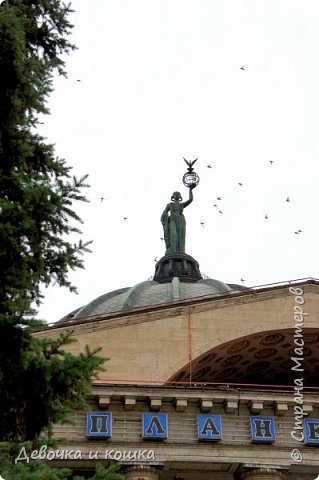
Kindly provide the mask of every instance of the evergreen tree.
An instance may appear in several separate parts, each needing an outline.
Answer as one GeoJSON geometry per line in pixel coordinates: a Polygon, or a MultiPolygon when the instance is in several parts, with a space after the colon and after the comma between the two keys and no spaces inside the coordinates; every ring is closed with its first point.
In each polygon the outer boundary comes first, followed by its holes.
{"type": "Polygon", "coordinates": [[[74,244],[69,241],[68,235],[80,232],[75,222],[82,221],[72,208],[73,201],[86,201],[81,192],[86,185],[86,176],[79,179],[73,176],[65,161],[56,157],[53,145],[45,143],[45,139],[35,132],[40,116],[48,113],[46,102],[52,90],[52,79],[54,71],[65,76],[63,55],[75,48],[67,39],[72,27],[68,20],[71,6],[64,6],[60,0],[6,0],[0,6],[0,321],[15,325],[25,322],[33,302],[40,303],[40,286],[54,282],[74,290],[67,277],[68,270],[84,266],[81,255],[89,245],[80,241],[74,244]]]}
{"type": "Polygon", "coordinates": [[[84,395],[90,378],[100,367],[103,360],[88,351],[80,357],[72,357],[60,348],[71,340],[67,334],[56,341],[41,342],[33,338],[30,333],[32,309],[32,304],[41,302],[40,286],[54,282],[74,290],[67,277],[68,270],[84,266],[80,254],[87,250],[87,243],[70,244],[68,235],[80,232],[73,222],[81,220],[72,208],[72,203],[77,200],[86,201],[80,190],[86,186],[85,177],[79,180],[70,174],[70,169],[63,160],[56,158],[53,146],[45,143],[45,139],[36,132],[40,114],[48,114],[46,102],[52,88],[52,79],[54,72],[65,75],[63,55],[75,48],[67,39],[72,27],[68,19],[71,9],[59,0],[5,0],[0,7],[0,232],[0,334],[1,341],[0,402],[6,409],[0,421],[0,438],[14,441],[34,440],[44,428],[48,427],[57,419],[59,406],[68,407],[72,404],[72,385],[80,390],[73,394],[74,405],[84,395]],[[53,391],[57,394],[54,400],[53,391]]]}
{"type": "Polygon", "coordinates": [[[72,332],[62,334],[56,339],[39,340],[31,336],[29,332],[22,328],[14,329],[10,326],[1,328],[0,351],[0,361],[2,378],[0,378],[0,399],[2,411],[0,418],[0,439],[15,442],[21,442],[31,440],[36,448],[40,434],[45,432],[50,439],[52,423],[67,422],[73,409],[87,409],[86,396],[91,390],[92,377],[97,376],[98,372],[102,370],[104,359],[98,356],[98,349],[91,352],[87,346],[84,353],[75,356],[62,348],[73,341],[72,332]]]}
{"type": "MultiPolygon", "coordinates": [[[[86,408],[85,398],[91,387],[91,380],[102,368],[104,360],[87,347],[85,352],[75,357],[63,348],[73,341],[71,331],[55,339],[40,340],[31,335],[34,327],[40,328],[32,317],[35,313],[32,306],[41,303],[40,288],[54,282],[75,291],[68,279],[68,270],[83,267],[81,255],[88,250],[88,242],[71,243],[70,235],[81,233],[77,226],[81,220],[73,209],[73,202],[86,200],[81,190],[86,187],[86,176],[77,180],[64,160],[56,157],[53,146],[36,132],[40,115],[48,114],[47,99],[52,90],[52,80],[55,72],[65,76],[63,56],[75,48],[68,40],[72,27],[68,19],[71,9],[59,0],[6,0],[0,4],[0,403],[1,407],[0,426],[0,440],[5,442],[1,452],[0,473],[10,480],[62,479],[71,477],[72,472],[64,469],[52,469],[44,463],[14,464],[13,453],[21,442],[30,441],[33,448],[40,445],[40,434],[50,435],[53,423],[68,421],[70,410],[86,408]]],[[[110,477],[108,471],[99,467],[93,479],[120,480],[110,477]]]]}

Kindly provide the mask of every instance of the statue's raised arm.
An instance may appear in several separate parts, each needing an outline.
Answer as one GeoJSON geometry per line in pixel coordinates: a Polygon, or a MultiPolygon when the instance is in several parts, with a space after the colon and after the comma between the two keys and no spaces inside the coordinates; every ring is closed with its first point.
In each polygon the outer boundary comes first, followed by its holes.
{"type": "Polygon", "coordinates": [[[195,187],[195,185],[192,185],[188,187],[189,189],[189,199],[182,204],[184,208],[188,206],[191,202],[192,204],[193,198],[193,193],[192,191],[195,187]]]}

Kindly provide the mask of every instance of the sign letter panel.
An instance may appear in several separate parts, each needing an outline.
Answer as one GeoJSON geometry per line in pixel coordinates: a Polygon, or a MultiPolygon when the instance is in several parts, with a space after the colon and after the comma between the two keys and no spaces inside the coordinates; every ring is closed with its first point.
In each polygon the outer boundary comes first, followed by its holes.
{"type": "Polygon", "coordinates": [[[155,414],[147,413],[143,413],[143,438],[148,439],[156,439],[154,440],[162,439],[166,439],[168,436],[167,413],[159,413],[155,414]]]}
{"type": "Polygon", "coordinates": [[[319,445],[319,419],[309,418],[305,419],[304,418],[304,423],[305,443],[308,444],[319,445]]]}
{"type": "Polygon", "coordinates": [[[87,412],[87,424],[86,433],[87,437],[112,437],[112,412],[87,412]]]}
{"type": "Polygon", "coordinates": [[[200,440],[213,441],[217,441],[222,439],[221,417],[217,415],[197,415],[198,439],[200,440]]]}
{"type": "Polygon", "coordinates": [[[251,433],[251,437],[253,442],[271,443],[276,440],[274,417],[264,417],[258,416],[260,417],[250,417],[251,433]]]}

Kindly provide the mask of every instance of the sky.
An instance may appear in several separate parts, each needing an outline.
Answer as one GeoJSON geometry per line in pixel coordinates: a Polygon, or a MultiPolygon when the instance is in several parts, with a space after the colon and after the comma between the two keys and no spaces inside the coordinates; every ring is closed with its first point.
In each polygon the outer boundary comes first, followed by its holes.
{"type": "Polygon", "coordinates": [[[149,279],[154,275],[155,262],[166,253],[160,216],[174,191],[180,191],[184,201],[188,198],[188,190],[181,181],[187,167],[183,159],[194,160],[200,182],[194,191],[194,202],[184,210],[187,224],[186,252],[197,260],[203,275],[229,283],[243,284],[250,287],[310,277],[319,278],[317,188],[319,177],[319,28],[319,2],[312,0],[110,0],[73,0],[70,21],[75,25],[70,39],[79,48],[66,57],[67,78],[57,77],[49,101],[50,113],[40,131],[55,147],[56,155],[66,160],[76,176],[89,174],[87,196],[89,203],[72,205],[83,220],[81,239],[92,240],[91,253],[85,256],[85,269],[70,272],[69,278],[78,289],[77,295],[57,286],[46,288],[38,317],[51,323],[105,293],[149,279]]]}

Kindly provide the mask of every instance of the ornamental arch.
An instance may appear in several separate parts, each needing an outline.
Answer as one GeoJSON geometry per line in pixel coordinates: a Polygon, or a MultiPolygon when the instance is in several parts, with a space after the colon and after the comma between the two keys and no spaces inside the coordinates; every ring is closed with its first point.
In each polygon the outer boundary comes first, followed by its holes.
{"type": "MultiPolygon", "coordinates": [[[[219,345],[205,352],[187,364],[168,379],[167,384],[190,384],[195,383],[199,385],[226,383],[237,384],[241,386],[254,385],[259,386],[262,384],[279,386],[289,384],[293,385],[296,371],[292,369],[297,367],[297,362],[291,358],[299,358],[298,353],[302,353],[299,349],[295,353],[295,329],[282,329],[262,332],[242,337],[219,345]]],[[[301,364],[304,371],[302,376],[306,385],[316,387],[319,373],[319,334],[318,329],[306,328],[302,332],[302,337],[297,336],[297,345],[301,345],[298,339],[302,338],[304,345],[302,349],[303,357],[301,364]]]]}

